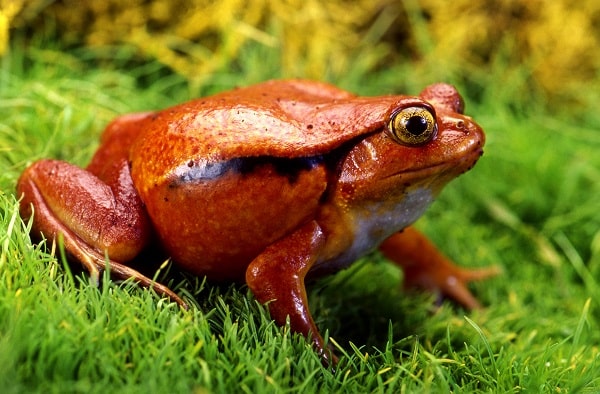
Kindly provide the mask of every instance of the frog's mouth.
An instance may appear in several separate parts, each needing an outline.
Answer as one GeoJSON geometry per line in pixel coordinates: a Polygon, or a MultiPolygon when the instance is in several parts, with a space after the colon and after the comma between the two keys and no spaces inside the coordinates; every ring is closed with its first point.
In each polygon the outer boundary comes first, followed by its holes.
{"type": "Polygon", "coordinates": [[[443,170],[444,167],[455,176],[457,176],[472,169],[483,154],[483,150],[480,146],[476,146],[465,154],[460,155],[460,156],[453,160],[452,159],[433,166],[443,170]]]}
{"type": "Polygon", "coordinates": [[[437,162],[421,167],[419,167],[389,175],[379,181],[385,184],[402,185],[404,192],[417,188],[426,188],[432,191],[435,196],[448,182],[473,168],[479,159],[483,154],[483,150],[480,144],[472,146],[469,150],[450,155],[437,162]]]}
{"type": "Polygon", "coordinates": [[[433,177],[437,179],[447,177],[454,178],[472,169],[479,159],[483,154],[483,147],[485,139],[484,135],[480,128],[473,123],[466,125],[462,120],[458,120],[454,125],[458,129],[462,128],[462,131],[451,131],[439,136],[427,157],[440,157],[436,161],[425,166],[407,171],[417,177],[433,177]]]}
{"type": "Polygon", "coordinates": [[[447,173],[453,176],[457,176],[472,169],[483,154],[483,150],[481,147],[477,146],[465,153],[458,155],[453,155],[445,160],[420,168],[408,172],[413,173],[438,173],[442,175],[447,173]]]}

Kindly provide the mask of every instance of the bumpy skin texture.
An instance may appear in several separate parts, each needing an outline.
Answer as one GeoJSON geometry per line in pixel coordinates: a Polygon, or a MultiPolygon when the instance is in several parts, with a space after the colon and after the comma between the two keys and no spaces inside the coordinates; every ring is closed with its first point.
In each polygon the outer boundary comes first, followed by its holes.
{"type": "Polygon", "coordinates": [[[273,319],[283,325],[289,315],[292,329],[310,337],[325,359],[330,356],[308,310],[304,279],[342,269],[377,246],[394,262],[405,268],[406,285],[442,292],[468,307],[479,306],[465,283],[497,273],[494,268],[472,271],[458,269],[418,232],[409,226],[421,215],[446,183],[472,167],[482,153],[483,131],[463,111],[464,104],[458,92],[450,85],[438,84],[427,87],[419,96],[358,97],[325,83],[297,80],[268,82],[199,99],[158,112],[125,115],[110,123],[102,137],[101,146],[85,170],[60,161],[42,160],[25,169],[18,183],[22,217],[33,219],[33,232],[52,239],[62,235],[67,252],[97,279],[109,256],[112,275],[121,278],[132,278],[185,305],[175,293],[126,266],[155,239],[181,269],[216,280],[245,281],[260,302],[268,302],[273,319]]]}

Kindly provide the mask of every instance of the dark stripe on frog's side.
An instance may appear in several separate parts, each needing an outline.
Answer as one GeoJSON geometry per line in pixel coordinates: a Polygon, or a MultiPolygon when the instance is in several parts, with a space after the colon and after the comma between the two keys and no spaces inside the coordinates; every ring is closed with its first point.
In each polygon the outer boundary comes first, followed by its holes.
{"type": "Polygon", "coordinates": [[[307,171],[312,169],[325,161],[321,155],[315,156],[295,158],[281,158],[264,156],[258,157],[254,157],[238,158],[226,161],[210,163],[204,163],[200,161],[190,160],[185,166],[179,167],[176,171],[176,178],[168,185],[171,189],[183,184],[201,181],[211,181],[216,180],[228,173],[233,172],[245,176],[262,167],[271,166],[278,175],[287,177],[290,184],[295,183],[299,175],[303,171],[307,171]]]}

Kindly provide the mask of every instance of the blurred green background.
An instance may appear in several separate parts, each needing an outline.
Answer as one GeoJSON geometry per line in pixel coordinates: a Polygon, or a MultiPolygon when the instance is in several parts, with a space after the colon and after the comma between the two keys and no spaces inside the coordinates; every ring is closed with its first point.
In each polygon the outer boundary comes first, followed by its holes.
{"type": "Polygon", "coordinates": [[[304,0],[273,1],[261,0],[227,0],[218,2],[207,0],[133,0],[125,2],[118,0],[83,2],[76,0],[2,0],[0,15],[0,53],[6,52],[11,31],[54,32],[65,43],[95,47],[119,44],[131,45],[141,58],[153,58],[192,81],[206,81],[224,65],[234,62],[249,42],[280,50],[278,69],[284,77],[297,76],[334,80],[350,72],[380,70],[400,62],[409,63],[413,74],[447,79],[449,74],[467,79],[501,66],[505,71],[496,76],[513,81],[515,69],[524,74],[519,79],[524,83],[513,94],[528,97],[532,90],[541,92],[556,110],[597,102],[600,57],[600,2],[593,0],[505,0],[501,1],[385,0],[338,0],[334,1],[304,0]]]}

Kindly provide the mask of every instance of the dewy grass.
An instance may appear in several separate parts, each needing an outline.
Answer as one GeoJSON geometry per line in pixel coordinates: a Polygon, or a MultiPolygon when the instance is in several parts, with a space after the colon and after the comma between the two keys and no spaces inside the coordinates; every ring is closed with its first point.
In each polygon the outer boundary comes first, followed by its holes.
{"type": "MultiPolygon", "coordinates": [[[[96,147],[100,130],[117,114],[168,106],[198,93],[154,64],[129,68],[97,67],[91,54],[75,54],[36,47],[15,50],[3,60],[0,83],[0,248],[0,386],[3,392],[293,392],[594,392],[600,390],[600,380],[597,376],[599,332],[600,221],[597,197],[600,193],[598,119],[592,114],[578,122],[540,110],[544,106],[533,102],[529,113],[523,105],[494,100],[502,86],[498,75],[479,76],[475,84],[485,89],[479,98],[466,97],[468,111],[487,131],[486,153],[474,169],[449,185],[418,225],[451,257],[463,266],[501,265],[504,274],[472,286],[486,309],[469,313],[447,302],[437,307],[433,296],[401,291],[402,273],[374,253],[347,270],[309,285],[310,304],[318,324],[342,358],[335,372],[324,367],[306,339],[276,326],[243,285],[218,285],[176,272],[160,276],[180,293],[194,298],[188,312],[131,283],[116,283],[105,277],[97,288],[73,265],[73,275],[65,268],[54,244],[31,244],[27,226],[17,215],[16,179],[28,163],[42,157],[55,157],[84,166],[96,147]]],[[[247,83],[245,74],[254,81],[272,77],[249,59],[261,60],[249,46],[247,58],[234,73],[216,74],[213,85],[197,87],[204,94],[247,83]]],[[[411,77],[409,67],[346,79],[346,88],[360,93],[362,89],[383,94],[403,84],[396,75],[411,77]]],[[[410,86],[432,82],[412,80],[410,86]]]]}

